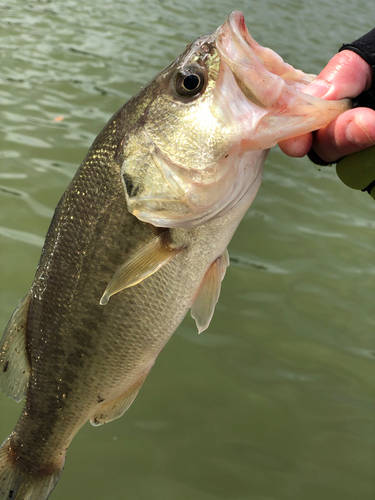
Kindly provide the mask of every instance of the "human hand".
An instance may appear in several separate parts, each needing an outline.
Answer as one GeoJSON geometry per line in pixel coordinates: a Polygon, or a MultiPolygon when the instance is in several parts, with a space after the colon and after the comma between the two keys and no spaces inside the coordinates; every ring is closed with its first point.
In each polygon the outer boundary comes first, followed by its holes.
{"type": "MultiPolygon", "coordinates": [[[[282,151],[289,156],[301,157],[308,153],[311,148],[324,160],[328,162],[334,162],[345,156],[375,145],[375,111],[369,108],[359,107],[346,111],[326,127],[315,132],[282,141],[278,144],[282,151]]],[[[362,92],[369,89],[372,83],[372,70],[370,65],[354,52],[349,50],[344,50],[333,57],[319,75],[317,79],[305,88],[303,92],[330,100],[335,100],[347,97],[356,97],[362,92]]]]}

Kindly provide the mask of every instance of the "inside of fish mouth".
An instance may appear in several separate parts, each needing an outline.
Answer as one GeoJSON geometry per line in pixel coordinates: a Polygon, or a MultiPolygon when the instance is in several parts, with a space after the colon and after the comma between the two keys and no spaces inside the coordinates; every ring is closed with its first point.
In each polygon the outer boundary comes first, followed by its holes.
{"type": "Polygon", "coordinates": [[[257,97],[252,90],[248,87],[240,80],[234,72],[233,74],[235,79],[238,86],[247,99],[254,104],[264,109],[268,106],[264,103],[258,98],[257,97]]]}
{"type": "Polygon", "coordinates": [[[250,46],[249,42],[247,38],[248,32],[247,28],[243,14],[238,23],[238,25],[242,39],[250,46]]]}

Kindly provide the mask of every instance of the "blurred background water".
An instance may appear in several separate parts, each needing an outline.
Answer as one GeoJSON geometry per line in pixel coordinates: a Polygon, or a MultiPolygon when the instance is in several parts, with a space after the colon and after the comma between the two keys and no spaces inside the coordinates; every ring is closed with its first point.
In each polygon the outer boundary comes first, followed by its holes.
{"type": "MultiPolygon", "coordinates": [[[[264,181],[257,197],[229,247],[231,264],[224,281],[221,297],[209,330],[198,336],[191,318],[187,317],[160,356],[135,403],[124,417],[98,429],[86,424],[68,450],[65,472],[50,499],[177,500],[369,500],[374,498],[375,385],[374,366],[375,204],[367,195],[349,190],[337,178],[333,168],[316,169],[307,159],[290,159],[274,148],[266,164],[264,181]]],[[[158,71],[171,62],[195,36],[213,31],[234,8],[243,10],[249,30],[257,41],[276,50],[286,61],[308,72],[318,72],[343,43],[351,41],[374,27],[375,4],[364,0],[302,1],[159,0],[28,0],[0,1],[0,331],[5,327],[10,315],[31,284],[49,222],[55,206],[90,145],[110,116],[158,71]]],[[[0,393],[0,442],[11,432],[22,407],[0,393]]]]}

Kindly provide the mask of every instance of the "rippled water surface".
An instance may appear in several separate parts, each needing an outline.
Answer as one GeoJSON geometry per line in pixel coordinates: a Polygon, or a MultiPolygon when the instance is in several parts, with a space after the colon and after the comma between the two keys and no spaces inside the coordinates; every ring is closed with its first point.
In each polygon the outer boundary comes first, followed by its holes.
{"type": "MultiPolygon", "coordinates": [[[[69,447],[65,471],[50,499],[183,500],[370,500],[374,498],[375,385],[374,368],[375,206],[369,196],[346,189],[330,168],[317,169],[305,159],[289,159],[275,148],[267,161],[264,181],[257,197],[230,244],[231,265],[224,280],[220,301],[209,330],[198,336],[192,320],[187,317],[160,356],[139,397],[124,417],[98,429],[86,424],[69,447]]],[[[96,135],[114,112],[158,71],[171,62],[195,36],[213,31],[234,7],[244,12],[249,30],[257,41],[278,51],[287,61],[308,72],[318,72],[343,42],[351,41],[373,27],[375,3],[363,1],[249,1],[209,0],[169,1],[73,0],[34,1],[0,1],[0,327],[4,328],[12,312],[31,284],[53,209],[96,135]]],[[[0,442],[12,431],[22,407],[0,394],[0,442]]]]}

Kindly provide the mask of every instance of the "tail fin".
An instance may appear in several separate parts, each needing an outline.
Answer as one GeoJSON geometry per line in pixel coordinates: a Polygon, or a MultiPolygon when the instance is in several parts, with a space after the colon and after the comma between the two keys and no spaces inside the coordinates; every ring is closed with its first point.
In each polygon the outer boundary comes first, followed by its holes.
{"type": "Polygon", "coordinates": [[[63,469],[56,470],[51,474],[40,474],[36,475],[26,471],[21,471],[16,458],[12,457],[11,443],[9,437],[0,448],[0,500],[47,500],[59,479],[63,469]]]}

